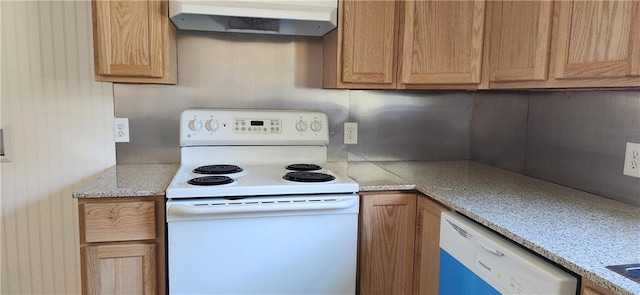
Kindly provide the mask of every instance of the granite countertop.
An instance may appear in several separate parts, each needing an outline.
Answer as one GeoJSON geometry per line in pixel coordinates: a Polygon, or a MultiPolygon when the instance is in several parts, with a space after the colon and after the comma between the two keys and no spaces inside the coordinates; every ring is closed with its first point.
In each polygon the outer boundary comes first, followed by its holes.
{"type": "MultiPolygon", "coordinates": [[[[605,268],[609,265],[640,263],[640,208],[516,173],[470,161],[422,161],[364,162],[330,162],[328,168],[347,175],[359,183],[361,191],[416,190],[467,216],[531,250],[618,294],[640,294],[640,285],[605,268]]],[[[77,198],[121,197],[163,195],[168,185],[178,168],[178,164],[115,165],[72,195],[77,198]]]]}
{"type": "Polygon", "coordinates": [[[97,178],[84,185],[81,189],[73,192],[72,197],[77,198],[125,197],[140,196],[150,196],[165,195],[166,188],[178,169],[179,164],[131,164],[129,165],[117,165],[110,168],[103,173],[97,178]]]}
{"type": "Polygon", "coordinates": [[[529,249],[618,294],[640,294],[640,285],[605,268],[609,265],[640,263],[640,208],[516,173],[470,161],[400,161],[396,162],[351,162],[343,164],[333,164],[332,168],[339,169],[359,182],[362,191],[373,191],[410,188],[413,184],[416,190],[494,230],[529,249]]]}

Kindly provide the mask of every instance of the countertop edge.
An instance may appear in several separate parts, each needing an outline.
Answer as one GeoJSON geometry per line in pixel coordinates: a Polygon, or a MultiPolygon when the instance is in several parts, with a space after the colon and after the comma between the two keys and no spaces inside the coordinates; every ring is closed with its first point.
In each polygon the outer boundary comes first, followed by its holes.
{"type": "Polygon", "coordinates": [[[180,164],[117,164],[104,171],[96,177],[88,181],[79,189],[72,192],[72,197],[78,199],[85,198],[89,199],[135,197],[158,196],[165,195],[168,185],[174,176],[180,164]]]}

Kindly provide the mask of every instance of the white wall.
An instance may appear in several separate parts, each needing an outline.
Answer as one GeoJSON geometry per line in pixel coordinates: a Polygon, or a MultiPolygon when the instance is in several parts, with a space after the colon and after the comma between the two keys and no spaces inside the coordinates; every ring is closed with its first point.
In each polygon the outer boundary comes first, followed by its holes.
{"type": "Polygon", "coordinates": [[[98,83],[93,81],[92,32],[90,1],[1,1],[1,122],[11,124],[13,161],[1,163],[1,241],[0,246],[1,272],[1,294],[69,294],[80,293],[79,249],[77,203],[71,196],[72,191],[108,167],[115,164],[115,151],[112,128],[113,112],[113,90],[111,83],[98,83]]]}

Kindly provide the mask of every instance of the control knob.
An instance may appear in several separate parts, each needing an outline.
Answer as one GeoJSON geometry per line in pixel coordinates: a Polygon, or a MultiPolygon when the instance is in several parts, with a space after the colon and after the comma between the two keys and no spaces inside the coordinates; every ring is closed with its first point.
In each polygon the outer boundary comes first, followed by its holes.
{"type": "Polygon", "coordinates": [[[316,120],[315,120],[311,123],[310,127],[312,131],[317,132],[321,130],[322,128],[322,123],[320,121],[316,120]]]}
{"type": "Polygon", "coordinates": [[[301,132],[305,131],[308,127],[308,125],[306,121],[300,120],[296,123],[296,129],[301,132]]]}
{"type": "Polygon", "coordinates": [[[189,125],[188,124],[190,130],[195,131],[199,131],[202,127],[202,122],[201,120],[193,119],[194,120],[190,120],[189,125]]]}
{"type": "Polygon", "coordinates": [[[215,131],[219,128],[219,124],[218,120],[209,119],[205,124],[205,128],[210,131],[215,131]]]}

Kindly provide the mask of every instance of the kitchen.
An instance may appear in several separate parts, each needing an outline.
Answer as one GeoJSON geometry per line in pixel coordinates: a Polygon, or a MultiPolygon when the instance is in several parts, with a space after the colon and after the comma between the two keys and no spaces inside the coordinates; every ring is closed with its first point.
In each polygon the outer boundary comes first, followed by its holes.
{"type": "Polygon", "coordinates": [[[177,32],[179,84],[175,85],[135,85],[93,82],[90,5],[86,2],[2,2],[3,73],[2,122],[11,124],[13,162],[2,162],[3,251],[2,293],[80,293],[77,211],[71,193],[114,164],[145,163],[179,163],[177,116],[187,107],[317,109],[325,112],[330,116],[331,131],[328,158],[333,161],[446,160],[470,159],[583,190],[639,207],[639,181],[621,174],[625,142],[639,142],[640,98],[636,90],[567,91],[539,92],[517,91],[408,91],[334,90],[322,89],[322,39],[311,37],[273,36],[193,32],[177,32]],[[130,118],[131,143],[113,143],[113,117],[130,118]],[[359,122],[358,145],[343,145],[343,122],[359,122]],[[35,176],[44,180],[43,185],[26,184],[35,176]]]}

